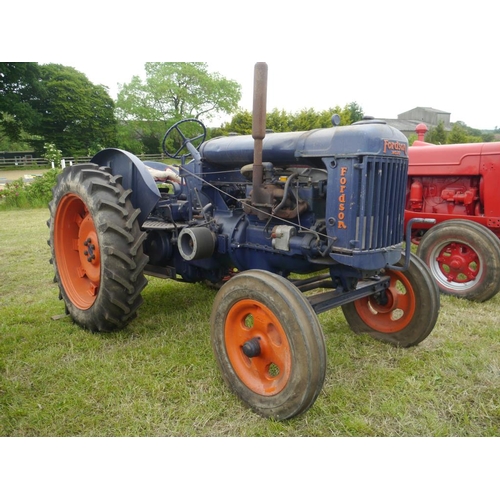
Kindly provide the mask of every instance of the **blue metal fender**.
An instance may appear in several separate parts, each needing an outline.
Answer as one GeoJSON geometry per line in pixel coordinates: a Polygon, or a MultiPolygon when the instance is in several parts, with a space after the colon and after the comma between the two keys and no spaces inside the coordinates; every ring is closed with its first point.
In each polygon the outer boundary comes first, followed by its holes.
{"type": "Polygon", "coordinates": [[[122,176],[122,184],[125,190],[132,189],[131,202],[135,208],[140,208],[141,212],[138,218],[139,224],[142,225],[161,197],[155,181],[143,162],[133,154],[123,150],[112,148],[101,150],[90,161],[100,166],[105,166],[110,167],[112,174],[122,176]]]}

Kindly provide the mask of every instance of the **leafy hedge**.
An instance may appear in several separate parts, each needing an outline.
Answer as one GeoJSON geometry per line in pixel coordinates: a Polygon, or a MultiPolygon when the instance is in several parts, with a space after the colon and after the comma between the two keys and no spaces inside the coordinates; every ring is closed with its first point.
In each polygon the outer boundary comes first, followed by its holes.
{"type": "Polygon", "coordinates": [[[61,171],[61,169],[50,169],[41,176],[34,179],[31,183],[27,183],[21,179],[8,183],[0,192],[0,210],[5,210],[19,208],[41,208],[46,207],[52,197],[52,189],[55,185],[57,176],[61,171]]]}

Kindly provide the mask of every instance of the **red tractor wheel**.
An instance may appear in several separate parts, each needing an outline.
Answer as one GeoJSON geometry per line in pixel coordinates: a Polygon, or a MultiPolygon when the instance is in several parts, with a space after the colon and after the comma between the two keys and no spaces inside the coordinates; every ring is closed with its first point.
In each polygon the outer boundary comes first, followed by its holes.
{"type": "Polygon", "coordinates": [[[117,179],[94,164],[67,167],[59,177],[53,192],[53,198],[49,204],[50,216],[48,223],[50,230],[49,244],[51,249],[56,281],[60,289],[60,296],[64,301],[67,311],[75,322],[92,331],[109,331],[124,327],[136,314],[138,308],[142,302],[141,293],[147,282],[143,274],[144,267],[148,259],[143,253],[142,245],[145,235],[140,230],[137,218],[139,211],[134,209],[129,199],[130,191],[125,191],[117,179]]]}
{"type": "Polygon", "coordinates": [[[427,337],[434,327],[438,317],[440,304],[438,289],[429,270],[419,258],[412,254],[408,271],[386,270],[386,274],[390,275],[390,283],[388,289],[377,294],[360,299],[342,306],[343,313],[352,330],[357,333],[366,333],[375,338],[402,347],[408,347],[418,344],[427,337]]]}
{"type": "Polygon", "coordinates": [[[326,350],[321,327],[316,314],[303,294],[286,279],[266,271],[253,270],[240,273],[223,285],[216,296],[211,315],[212,346],[223,377],[228,385],[249,407],[262,416],[282,420],[296,416],[306,411],[315,401],[323,386],[326,369],[326,350]]]}
{"type": "Polygon", "coordinates": [[[480,302],[489,300],[500,291],[500,242],[494,234],[482,225],[468,220],[450,220],[438,224],[425,233],[420,242],[417,253],[429,267],[442,293],[480,302]]]}

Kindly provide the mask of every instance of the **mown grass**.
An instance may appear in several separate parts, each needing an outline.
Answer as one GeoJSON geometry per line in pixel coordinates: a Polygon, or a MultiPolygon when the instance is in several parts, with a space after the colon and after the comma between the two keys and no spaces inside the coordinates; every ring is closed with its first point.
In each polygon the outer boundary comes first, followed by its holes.
{"type": "Polygon", "coordinates": [[[322,392],[313,407],[303,415],[285,422],[266,420],[252,413],[226,388],[218,371],[210,343],[209,318],[216,291],[203,286],[150,278],[138,318],[122,331],[104,335],[90,333],[74,325],[68,317],[52,319],[64,313],[49,261],[48,232],[48,209],[0,211],[0,436],[500,436],[500,358],[499,295],[487,303],[479,304],[443,296],[437,327],[421,345],[408,349],[399,349],[351,332],[339,308],[320,315],[328,350],[327,376],[322,392]]]}

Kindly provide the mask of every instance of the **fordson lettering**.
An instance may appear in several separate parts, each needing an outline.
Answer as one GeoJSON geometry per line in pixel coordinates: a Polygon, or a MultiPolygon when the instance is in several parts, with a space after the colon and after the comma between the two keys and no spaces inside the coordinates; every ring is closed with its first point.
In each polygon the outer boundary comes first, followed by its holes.
{"type": "Polygon", "coordinates": [[[401,155],[401,153],[405,153],[405,155],[407,150],[407,146],[405,143],[398,141],[390,141],[386,139],[384,141],[384,145],[383,152],[385,155],[389,150],[391,154],[396,155],[401,155]]]}
{"type": "Polygon", "coordinates": [[[345,193],[347,181],[346,174],[349,168],[345,167],[341,167],[340,174],[341,172],[340,181],[339,192],[340,194],[338,198],[339,204],[339,210],[337,218],[338,218],[338,229],[348,229],[344,221],[345,217],[345,205],[346,197],[345,193]]]}

